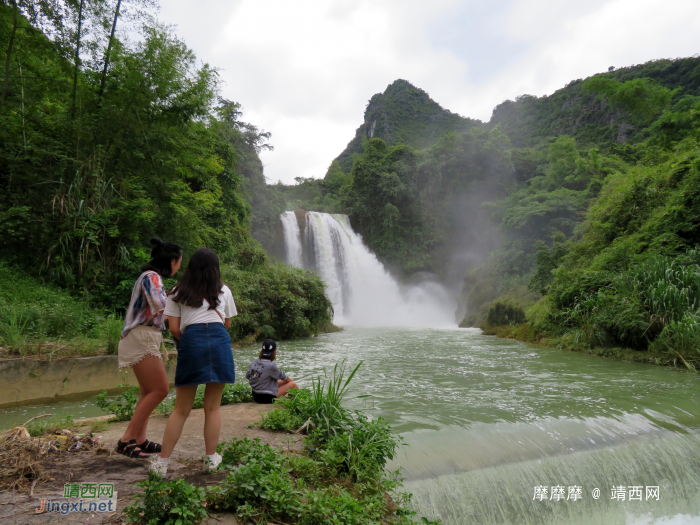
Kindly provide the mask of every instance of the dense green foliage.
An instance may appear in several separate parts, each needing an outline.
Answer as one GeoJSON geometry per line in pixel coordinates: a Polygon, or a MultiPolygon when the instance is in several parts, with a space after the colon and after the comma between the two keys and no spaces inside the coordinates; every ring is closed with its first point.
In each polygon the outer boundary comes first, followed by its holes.
{"type": "Polygon", "coordinates": [[[606,156],[601,155],[595,147],[583,152],[571,147],[561,155],[562,175],[545,186],[557,165],[553,160],[554,146],[569,138],[560,136],[549,148],[549,163],[541,170],[543,175],[530,179],[528,187],[508,197],[503,207],[503,225],[510,228],[522,224],[511,219],[522,209],[527,213],[538,214],[541,210],[525,201],[530,194],[541,204],[551,194],[558,193],[557,207],[567,200],[564,191],[580,199],[579,209],[572,207],[568,223],[553,215],[537,223],[554,233],[554,244],[537,243],[536,264],[531,271],[530,290],[546,296],[530,309],[530,323],[537,333],[572,348],[621,347],[651,351],[658,355],[670,355],[692,369],[700,359],[698,328],[700,272],[697,248],[700,243],[700,165],[698,104],[700,97],[683,94],[681,87],[671,90],[647,79],[633,79],[623,83],[603,75],[585,81],[583,86],[626,108],[634,122],[646,125],[640,141],[621,150],[610,147],[606,156]]]}
{"type": "Polygon", "coordinates": [[[252,334],[256,338],[289,339],[308,336],[331,328],[332,306],[324,291],[324,285],[318,276],[297,268],[269,262],[268,257],[259,247],[255,253],[265,262],[257,263],[247,271],[232,267],[225,267],[222,272],[222,279],[230,286],[236,299],[238,314],[232,321],[230,332],[234,340],[240,340],[252,334]]]}
{"type": "MultiPolygon", "coordinates": [[[[241,120],[240,105],[219,97],[217,71],[207,64],[199,65],[193,52],[167,28],[158,24],[142,10],[150,1],[125,2],[121,16],[112,0],[46,3],[39,0],[0,5],[0,46],[5,62],[0,108],[0,260],[83,298],[72,302],[70,311],[99,307],[123,313],[141,265],[148,258],[147,241],[155,235],[179,243],[187,256],[202,245],[215,249],[232,276],[234,297],[243,296],[241,312],[247,318],[236,324],[233,334],[236,339],[268,331],[282,338],[309,335],[330,322],[330,306],[317,279],[273,265],[250,235],[250,206],[245,197],[260,205],[251,180],[263,177],[258,151],[270,147],[268,134],[241,120]],[[131,42],[107,31],[125,16],[132,27],[141,26],[140,37],[131,42]],[[267,297],[265,313],[249,311],[256,297],[267,297]]],[[[0,324],[51,338],[90,334],[99,313],[76,315],[76,322],[57,322],[55,315],[32,310],[22,298],[19,314],[0,313],[0,324]]]]}
{"type": "Polygon", "coordinates": [[[525,323],[526,319],[524,310],[521,305],[509,298],[502,298],[494,301],[489,310],[486,321],[489,325],[500,326],[498,325],[517,324],[525,323]]]}

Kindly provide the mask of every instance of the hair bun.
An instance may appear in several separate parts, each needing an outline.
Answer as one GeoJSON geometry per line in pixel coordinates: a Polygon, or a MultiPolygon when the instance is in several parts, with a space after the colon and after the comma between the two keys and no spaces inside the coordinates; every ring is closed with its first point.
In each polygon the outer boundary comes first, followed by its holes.
{"type": "Polygon", "coordinates": [[[157,247],[162,245],[163,243],[163,242],[160,238],[156,237],[155,237],[150,240],[150,242],[151,244],[157,247]]]}

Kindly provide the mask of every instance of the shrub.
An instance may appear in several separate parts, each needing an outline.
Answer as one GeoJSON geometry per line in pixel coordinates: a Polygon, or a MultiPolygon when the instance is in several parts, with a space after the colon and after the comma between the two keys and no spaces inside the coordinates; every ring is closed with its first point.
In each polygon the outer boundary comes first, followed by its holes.
{"type": "Polygon", "coordinates": [[[273,335],[279,339],[290,339],[309,336],[322,331],[331,323],[333,312],[332,304],[325,293],[325,285],[319,277],[308,271],[282,264],[262,263],[251,269],[240,261],[241,267],[222,266],[222,279],[232,289],[239,314],[233,318],[230,332],[233,340],[240,341],[252,335],[259,340],[273,335]]]}
{"type": "Polygon", "coordinates": [[[0,319],[0,342],[10,349],[22,354],[27,341],[27,337],[26,332],[28,320],[19,308],[13,307],[5,314],[4,318],[0,319]]]}
{"type": "Polygon", "coordinates": [[[255,463],[263,466],[268,469],[272,469],[279,468],[282,464],[282,459],[268,444],[262,444],[258,437],[253,440],[232,438],[229,442],[223,443],[218,445],[217,450],[222,456],[222,464],[227,468],[232,468],[239,465],[245,465],[251,463],[255,463]]]}
{"type": "Polygon", "coordinates": [[[251,461],[247,464],[232,468],[228,475],[212,492],[215,504],[224,509],[237,512],[239,507],[246,506],[242,510],[246,517],[252,517],[257,508],[256,521],[265,523],[270,518],[292,521],[298,516],[300,508],[300,494],[295,488],[289,475],[289,471],[283,468],[269,469],[267,465],[251,461]]]}
{"type": "Polygon", "coordinates": [[[687,314],[678,321],[671,320],[651,345],[652,350],[673,352],[679,356],[687,368],[696,369],[693,365],[688,362],[691,360],[698,360],[700,352],[700,317],[696,314],[687,314]]]}
{"type": "Polygon", "coordinates": [[[525,323],[526,319],[525,312],[522,305],[511,299],[507,298],[499,298],[494,301],[489,310],[487,318],[487,323],[492,326],[496,326],[525,323]]]}
{"type": "Polygon", "coordinates": [[[107,391],[104,391],[97,396],[95,403],[99,408],[108,413],[116,415],[116,421],[129,421],[133,416],[136,404],[139,397],[139,389],[135,386],[129,386],[121,384],[119,387],[126,387],[126,390],[117,396],[112,400],[107,400],[107,391]]]}
{"type": "Polygon", "coordinates": [[[194,525],[207,517],[205,493],[204,489],[196,487],[180,479],[165,482],[157,473],[150,473],[148,479],[138,483],[137,486],[143,488],[143,492],[135,497],[136,502],[125,508],[122,514],[127,523],[139,525],[194,525]]]}
{"type": "MultiPolygon", "coordinates": [[[[360,414],[347,411],[342,405],[358,365],[346,376],[344,362],[335,367],[327,385],[320,376],[313,381],[313,389],[293,390],[288,397],[277,400],[277,408],[262,417],[262,424],[270,428],[296,430],[301,423],[310,421],[317,425],[307,441],[309,455],[286,454],[282,449],[274,450],[259,440],[235,439],[220,445],[217,450],[223,456],[222,468],[230,470],[227,478],[212,490],[212,500],[217,508],[234,512],[241,522],[283,522],[297,525],[358,524],[391,523],[395,525],[410,525],[415,512],[401,507],[410,501],[410,495],[398,491],[402,486],[399,472],[387,476],[384,469],[387,460],[393,458],[400,440],[383,419],[371,420],[360,414]]],[[[423,520],[434,525],[440,523],[423,520]]]]}

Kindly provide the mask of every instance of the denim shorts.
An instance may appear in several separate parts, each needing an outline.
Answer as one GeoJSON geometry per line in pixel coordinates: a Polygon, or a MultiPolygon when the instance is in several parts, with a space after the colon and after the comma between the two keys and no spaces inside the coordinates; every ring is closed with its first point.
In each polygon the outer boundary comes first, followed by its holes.
{"type": "Polygon", "coordinates": [[[235,371],[230,337],[222,323],[201,323],[187,326],[182,334],[178,350],[177,365],[175,377],[175,386],[182,386],[212,383],[235,383],[235,371]]]}

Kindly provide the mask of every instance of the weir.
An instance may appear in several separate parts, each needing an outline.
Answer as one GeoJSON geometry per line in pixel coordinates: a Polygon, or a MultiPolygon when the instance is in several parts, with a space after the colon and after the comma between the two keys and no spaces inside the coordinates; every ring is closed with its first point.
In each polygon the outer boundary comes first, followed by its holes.
{"type": "Polygon", "coordinates": [[[447,326],[455,324],[454,315],[456,304],[451,295],[439,284],[429,280],[417,284],[403,285],[398,282],[363,242],[361,237],[352,228],[347,215],[316,212],[299,212],[287,211],[281,215],[285,246],[285,263],[316,271],[327,286],[326,292],[333,304],[335,313],[334,322],[342,325],[367,326],[447,326]]]}

